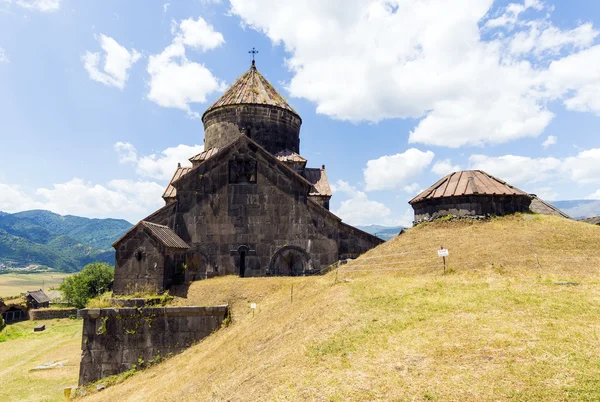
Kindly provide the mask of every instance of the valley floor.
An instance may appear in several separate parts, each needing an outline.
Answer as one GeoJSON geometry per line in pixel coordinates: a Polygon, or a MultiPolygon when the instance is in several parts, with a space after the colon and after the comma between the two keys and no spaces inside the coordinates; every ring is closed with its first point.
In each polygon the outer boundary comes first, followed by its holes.
{"type": "Polygon", "coordinates": [[[48,291],[52,287],[57,287],[70,274],[57,272],[51,272],[47,273],[42,273],[20,274],[14,273],[0,274],[0,297],[16,296],[29,290],[34,290],[43,288],[44,291],[48,291]]]}

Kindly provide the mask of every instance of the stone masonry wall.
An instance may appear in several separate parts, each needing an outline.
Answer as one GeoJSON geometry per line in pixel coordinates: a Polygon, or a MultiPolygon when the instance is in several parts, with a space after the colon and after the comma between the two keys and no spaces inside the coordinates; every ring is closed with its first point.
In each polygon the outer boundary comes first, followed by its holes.
{"type": "Polygon", "coordinates": [[[469,195],[471,196],[448,197],[426,200],[412,205],[415,213],[414,223],[416,224],[421,222],[428,221],[449,215],[460,217],[483,217],[493,215],[500,216],[520,212],[528,212],[531,201],[529,196],[489,195],[469,195]]]}
{"type": "Polygon", "coordinates": [[[144,229],[138,226],[125,240],[120,242],[117,246],[117,251],[119,258],[116,259],[115,269],[114,294],[126,294],[138,291],[156,292],[162,290],[164,286],[164,260],[163,249],[159,243],[149,236],[144,234],[144,229]],[[139,259],[135,255],[139,249],[139,259]]]}
{"type": "Polygon", "coordinates": [[[245,130],[247,136],[271,153],[274,154],[287,149],[294,152],[299,153],[299,138],[301,119],[293,113],[284,109],[268,105],[238,105],[219,108],[208,112],[203,118],[205,133],[205,149],[216,147],[221,148],[233,141],[239,136],[241,130],[245,130]]]}
{"type": "Polygon", "coordinates": [[[28,312],[30,320],[44,320],[64,318],[68,318],[72,316],[77,316],[77,308],[72,309],[32,309],[28,312]]]}
{"type": "Polygon", "coordinates": [[[272,258],[283,247],[294,246],[305,251],[311,258],[310,264],[313,273],[338,260],[338,220],[331,214],[307,200],[308,185],[289,176],[293,173],[283,171],[284,167],[267,160],[249,146],[232,152],[228,159],[245,158],[257,161],[257,178],[255,183],[233,184],[229,182],[228,163],[210,160],[198,169],[181,179],[177,184],[178,214],[175,230],[182,239],[192,246],[192,251],[204,257],[208,270],[216,271],[220,275],[239,274],[240,267],[239,255],[234,252],[241,246],[247,246],[251,251],[246,256],[246,270],[243,276],[265,276],[271,264],[272,258]]]}
{"type": "Polygon", "coordinates": [[[84,320],[82,342],[82,356],[79,375],[79,385],[86,385],[102,378],[147,365],[170,355],[179,353],[221,327],[223,321],[228,313],[228,306],[198,307],[127,308],[87,309],[79,311],[84,320]]]}

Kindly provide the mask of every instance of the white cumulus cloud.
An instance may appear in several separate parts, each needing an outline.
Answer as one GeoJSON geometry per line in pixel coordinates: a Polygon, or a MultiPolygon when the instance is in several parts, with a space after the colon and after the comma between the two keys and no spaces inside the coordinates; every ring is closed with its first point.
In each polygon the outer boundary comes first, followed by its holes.
{"type": "Polygon", "coordinates": [[[470,155],[469,160],[472,169],[481,169],[506,181],[510,184],[525,186],[529,184],[552,180],[567,180],[578,185],[584,185],[594,183],[600,183],[600,148],[584,150],[575,155],[560,159],[552,157],[538,158],[510,155],[506,155],[494,157],[483,155],[470,155]]]}
{"type": "Polygon", "coordinates": [[[218,47],[225,42],[222,35],[200,17],[196,20],[190,19],[183,20],[174,31],[176,35],[172,43],[159,54],[150,56],[147,70],[150,76],[148,99],[163,107],[183,109],[189,116],[199,118],[199,114],[191,110],[190,103],[204,103],[208,94],[226,89],[225,83],[218,80],[207,67],[202,64],[190,61],[186,54],[186,46],[204,51],[218,47]]]}
{"type": "Polygon", "coordinates": [[[593,193],[587,196],[586,199],[600,200],[600,188],[593,193]]]}
{"type": "Polygon", "coordinates": [[[103,34],[99,35],[99,41],[104,53],[104,55],[87,51],[82,58],[85,68],[91,79],[107,85],[123,89],[128,78],[128,73],[131,67],[140,59],[141,55],[134,48],[130,51],[121,45],[114,39],[103,34]],[[102,66],[102,60],[105,60],[102,66]]]}
{"type": "Polygon", "coordinates": [[[9,63],[9,59],[4,49],[0,47],[0,64],[7,63],[9,63]]]}
{"type": "Polygon", "coordinates": [[[600,148],[595,148],[593,149],[585,150],[580,152],[575,156],[568,157],[564,159],[560,170],[565,173],[574,181],[578,183],[584,183],[582,184],[600,182],[600,148]]]}
{"type": "Polygon", "coordinates": [[[0,211],[15,212],[32,209],[46,209],[63,215],[68,214],[97,218],[120,218],[135,222],[164,205],[161,195],[165,187],[150,181],[112,180],[107,185],[95,184],[76,177],[66,182],[53,184],[51,188],[40,188],[27,192],[14,185],[0,184],[0,211]]]}
{"type": "Polygon", "coordinates": [[[587,21],[572,29],[558,28],[550,23],[547,16],[552,10],[541,1],[528,0],[513,3],[502,9],[500,15],[490,15],[493,0],[437,0],[417,1],[343,0],[294,2],[261,0],[231,0],[231,13],[240,17],[244,24],[267,35],[274,44],[282,44],[290,55],[286,63],[293,74],[288,86],[290,94],[314,102],[317,112],[338,119],[354,121],[377,121],[394,118],[420,118],[409,136],[409,142],[451,147],[496,144],[527,137],[538,137],[555,116],[546,106],[553,99],[566,99],[565,106],[573,110],[600,110],[597,75],[600,70],[588,67],[599,64],[590,48],[598,33],[587,21]],[[570,73],[562,78],[558,66],[552,63],[570,64],[562,68],[570,73]],[[583,61],[570,63],[568,59],[579,55],[583,61]],[[574,83],[570,75],[582,78],[574,83]]]}
{"type": "Polygon", "coordinates": [[[555,175],[561,165],[561,160],[552,157],[546,158],[535,158],[511,155],[505,155],[497,157],[476,154],[469,157],[469,161],[472,169],[482,170],[501,179],[506,181],[510,184],[518,186],[522,186],[543,181],[548,179],[555,175]]]}
{"type": "Polygon", "coordinates": [[[410,194],[414,194],[418,193],[421,187],[418,183],[413,183],[409,185],[407,185],[403,187],[404,191],[410,194]]]}
{"type": "Polygon", "coordinates": [[[33,200],[30,195],[29,195],[18,186],[0,183],[0,211],[12,213],[24,210],[43,208],[43,203],[33,200]]]}
{"type": "Polygon", "coordinates": [[[344,196],[347,198],[342,201],[340,207],[334,213],[343,219],[344,222],[355,225],[363,225],[383,222],[391,213],[390,209],[380,202],[369,200],[368,195],[352,186],[347,182],[339,180],[331,187],[337,196],[344,196]]]}
{"type": "Polygon", "coordinates": [[[434,173],[441,176],[444,176],[453,172],[459,171],[461,170],[459,165],[452,165],[451,161],[450,159],[446,159],[444,160],[440,160],[435,163],[431,170],[434,173]]]}
{"type": "Polygon", "coordinates": [[[179,26],[181,32],[180,36],[183,43],[186,46],[203,51],[214,49],[225,43],[223,35],[219,32],[215,31],[213,26],[209,24],[202,18],[198,16],[198,19],[189,18],[182,21],[179,26]]]}
{"type": "MultiPolygon", "coordinates": [[[[17,0],[13,2],[22,8],[43,12],[53,12],[59,10],[60,6],[61,0],[17,0]]],[[[8,3],[12,3],[14,0],[8,0],[8,3]]]]}
{"type": "Polygon", "coordinates": [[[162,180],[169,180],[175,171],[179,162],[183,166],[190,166],[189,158],[193,157],[204,150],[204,145],[187,145],[181,144],[175,147],[170,147],[165,149],[158,153],[140,156],[135,148],[132,144],[125,142],[117,142],[114,146],[115,151],[118,152],[120,163],[133,163],[136,167],[136,173],[141,176],[162,180]]]}
{"type": "Polygon", "coordinates": [[[399,153],[394,155],[383,156],[377,159],[368,161],[364,171],[365,191],[380,190],[390,190],[401,187],[405,185],[418,175],[430,164],[434,157],[434,153],[430,151],[424,152],[414,148],[410,148],[403,153],[399,153]]]}
{"type": "Polygon", "coordinates": [[[548,148],[548,147],[557,143],[557,137],[555,136],[549,135],[546,140],[542,143],[542,147],[544,148],[548,148]]]}

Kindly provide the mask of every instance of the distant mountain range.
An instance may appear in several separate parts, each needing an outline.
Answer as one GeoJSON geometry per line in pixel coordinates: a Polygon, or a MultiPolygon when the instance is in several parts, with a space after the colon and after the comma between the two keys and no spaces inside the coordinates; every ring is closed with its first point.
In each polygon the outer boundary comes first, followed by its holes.
{"type": "Polygon", "coordinates": [[[600,200],[569,200],[565,201],[555,201],[549,202],[566,213],[570,216],[575,219],[580,219],[589,217],[600,216],[600,200]]]}
{"type": "Polygon", "coordinates": [[[391,226],[373,225],[366,225],[364,226],[355,226],[359,229],[366,232],[374,235],[386,241],[396,237],[403,228],[402,226],[397,226],[389,227],[391,226]]]}
{"type": "MultiPolygon", "coordinates": [[[[81,270],[88,263],[98,261],[114,264],[114,251],[111,244],[133,225],[125,220],[113,219],[92,219],[69,215],[63,216],[44,210],[33,210],[11,214],[0,211],[0,272],[10,267],[25,267],[31,265],[39,265],[65,272],[75,272],[81,270]]],[[[550,202],[575,219],[580,219],[585,217],[600,216],[600,200],[568,200],[550,202]]],[[[395,237],[404,227],[398,226],[364,225],[356,227],[387,241],[395,237]]]]}
{"type": "Polygon", "coordinates": [[[133,226],[125,220],[109,219],[92,219],[68,215],[62,216],[45,210],[33,210],[11,214],[0,212],[0,268],[21,267],[32,265],[39,265],[65,272],[75,272],[81,270],[88,263],[98,261],[114,264],[114,251],[110,245],[133,226]]]}

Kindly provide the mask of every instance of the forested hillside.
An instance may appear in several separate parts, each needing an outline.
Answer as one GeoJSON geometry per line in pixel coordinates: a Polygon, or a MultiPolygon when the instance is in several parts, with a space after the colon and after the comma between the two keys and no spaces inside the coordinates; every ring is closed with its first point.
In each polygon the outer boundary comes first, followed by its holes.
{"type": "Polygon", "coordinates": [[[64,272],[73,272],[77,271],[90,262],[99,261],[114,264],[114,251],[110,245],[132,226],[128,221],[113,219],[92,219],[68,215],[62,216],[49,211],[33,210],[12,214],[0,213],[0,264],[9,267],[22,267],[34,264],[46,266],[64,272]]]}

